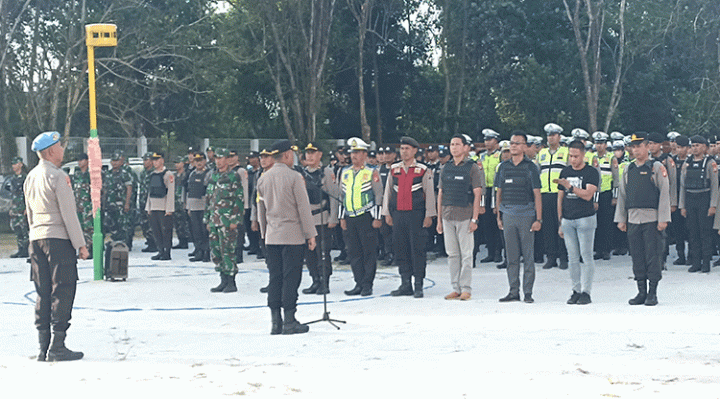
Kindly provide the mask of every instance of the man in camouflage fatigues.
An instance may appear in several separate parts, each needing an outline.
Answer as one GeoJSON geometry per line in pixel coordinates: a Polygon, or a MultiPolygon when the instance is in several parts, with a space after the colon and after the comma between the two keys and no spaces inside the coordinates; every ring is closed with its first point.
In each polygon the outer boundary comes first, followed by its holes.
{"type": "Polygon", "coordinates": [[[185,157],[181,156],[177,156],[175,160],[176,175],[175,196],[175,208],[180,211],[175,213],[173,220],[175,230],[179,240],[179,243],[172,249],[188,249],[188,242],[193,241],[190,239],[189,218],[187,212],[185,212],[186,186],[188,173],[186,164],[185,163],[185,157]]]}
{"type": "Polygon", "coordinates": [[[27,176],[27,172],[22,158],[16,156],[12,161],[12,167],[14,174],[10,179],[10,189],[12,196],[12,206],[9,212],[10,227],[17,237],[18,252],[9,256],[12,258],[23,258],[28,257],[29,231],[28,221],[26,213],[26,209],[23,185],[27,176]]]}
{"type": "Polygon", "coordinates": [[[92,212],[91,185],[90,175],[88,167],[88,155],[84,153],[77,159],[78,167],[76,167],[74,173],[71,177],[72,182],[72,186],[76,201],[77,212],[80,223],[88,250],[90,255],[89,259],[92,259],[92,251],[94,224],[92,212]]]}
{"type": "Polygon", "coordinates": [[[129,218],[127,228],[127,239],[126,243],[129,249],[132,250],[132,246],[135,233],[135,229],[139,222],[139,209],[137,208],[139,181],[139,177],[132,169],[129,164],[129,161],[121,151],[123,165],[122,167],[132,178],[132,193],[130,201],[130,208],[128,218],[129,218]]]}
{"type": "Polygon", "coordinates": [[[133,178],[130,172],[123,168],[123,158],[121,152],[116,152],[112,155],[111,162],[112,168],[104,173],[103,180],[103,234],[110,234],[112,240],[127,243],[128,239],[129,226],[131,222],[131,211],[133,211],[131,206],[133,186],[133,178]]]}
{"type": "Polygon", "coordinates": [[[215,270],[219,272],[221,277],[220,285],[210,290],[213,292],[236,292],[235,276],[237,272],[235,249],[237,244],[238,226],[243,220],[243,189],[241,180],[239,175],[228,167],[227,159],[229,154],[225,148],[218,148],[216,154],[216,162],[217,168],[212,174],[207,190],[208,203],[204,218],[204,222],[208,227],[210,234],[209,238],[212,260],[216,265],[215,270]]]}
{"type": "Polygon", "coordinates": [[[138,222],[145,238],[147,247],[142,250],[142,252],[150,253],[158,251],[151,231],[148,214],[144,211],[148,196],[148,188],[150,176],[154,169],[152,161],[152,152],[148,152],[143,155],[143,166],[144,168],[140,175],[138,188],[139,210],[138,222]]]}

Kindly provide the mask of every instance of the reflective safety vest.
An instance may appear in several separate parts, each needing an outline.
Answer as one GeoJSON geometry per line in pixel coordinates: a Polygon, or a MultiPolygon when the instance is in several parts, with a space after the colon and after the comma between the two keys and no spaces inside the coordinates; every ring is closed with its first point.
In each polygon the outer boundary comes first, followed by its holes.
{"type": "Polygon", "coordinates": [[[375,199],[372,187],[373,170],[369,168],[365,167],[361,169],[356,173],[351,166],[343,170],[341,176],[342,189],[345,197],[343,203],[347,215],[351,217],[360,216],[375,206],[375,199]]]}
{"type": "Polygon", "coordinates": [[[589,151],[586,151],[585,154],[584,159],[586,163],[592,167],[594,167],[594,160],[597,159],[599,163],[599,158],[597,154],[593,152],[589,151]]]}
{"type": "Polygon", "coordinates": [[[601,181],[600,188],[599,192],[604,192],[612,190],[613,183],[612,176],[612,161],[614,157],[613,153],[608,152],[602,157],[598,156],[598,160],[600,168],[601,181]]]}
{"type": "Polygon", "coordinates": [[[494,185],[494,179],[496,171],[498,166],[501,162],[501,151],[497,150],[491,154],[487,153],[484,153],[481,158],[482,165],[485,172],[486,187],[491,189],[494,185]]]}
{"type": "Polygon", "coordinates": [[[540,167],[541,193],[558,193],[558,184],[553,182],[553,180],[559,179],[560,173],[565,166],[567,166],[568,151],[568,147],[558,147],[555,153],[551,155],[549,148],[544,148],[537,154],[537,161],[540,167]]]}

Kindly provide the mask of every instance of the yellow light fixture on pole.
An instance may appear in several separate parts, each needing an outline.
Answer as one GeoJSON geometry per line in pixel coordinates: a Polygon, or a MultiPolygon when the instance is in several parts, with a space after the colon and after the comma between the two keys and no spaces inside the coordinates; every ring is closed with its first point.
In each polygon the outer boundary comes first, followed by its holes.
{"type": "Polygon", "coordinates": [[[95,83],[95,70],[94,47],[117,47],[117,29],[115,24],[91,24],[86,26],[86,40],[88,59],[88,81],[90,125],[90,138],[88,142],[88,149],[89,167],[91,179],[91,195],[93,206],[94,229],[93,240],[94,280],[103,280],[103,251],[104,237],[102,233],[102,229],[100,212],[101,208],[100,203],[102,184],[102,156],[98,138],[96,108],[95,83]]]}

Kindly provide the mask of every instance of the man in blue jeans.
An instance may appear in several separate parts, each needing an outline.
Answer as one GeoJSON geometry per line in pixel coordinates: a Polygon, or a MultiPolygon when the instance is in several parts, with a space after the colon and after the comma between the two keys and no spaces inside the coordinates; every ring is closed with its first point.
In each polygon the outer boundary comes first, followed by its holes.
{"type": "Polygon", "coordinates": [[[568,164],[560,173],[560,177],[557,181],[558,189],[557,209],[559,217],[560,227],[558,233],[564,240],[568,253],[570,274],[573,287],[573,292],[567,304],[591,304],[590,292],[592,284],[595,266],[593,254],[593,244],[597,222],[595,206],[595,200],[600,178],[596,169],[585,162],[585,146],[579,139],[569,143],[568,164]],[[580,263],[581,254],[584,262],[580,263]]]}

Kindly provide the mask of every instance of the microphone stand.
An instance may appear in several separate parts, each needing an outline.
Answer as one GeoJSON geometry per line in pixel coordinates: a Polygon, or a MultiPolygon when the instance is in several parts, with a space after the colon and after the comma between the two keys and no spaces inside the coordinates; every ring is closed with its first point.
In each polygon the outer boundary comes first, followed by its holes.
{"type": "MultiPolygon", "coordinates": [[[[329,263],[326,256],[326,246],[327,244],[325,239],[326,233],[326,226],[323,215],[326,207],[321,207],[322,211],[320,213],[321,223],[320,228],[319,241],[318,245],[320,246],[320,261],[322,266],[321,277],[321,285],[326,288],[323,293],[323,316],[319,319],[304,323],[306,325],[322,322],[327,322],[338,330],[341,328],[336,323],[346,324],[346,321],[331,318],[327,306],[327,294],[329,290],[329,272],[328,268],[332,266],[327,264],[329,263]]],[[[320,187],[323,192],[334,199],[339,200],[339,199],[320,187]]]]}

